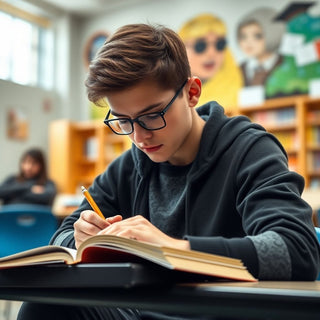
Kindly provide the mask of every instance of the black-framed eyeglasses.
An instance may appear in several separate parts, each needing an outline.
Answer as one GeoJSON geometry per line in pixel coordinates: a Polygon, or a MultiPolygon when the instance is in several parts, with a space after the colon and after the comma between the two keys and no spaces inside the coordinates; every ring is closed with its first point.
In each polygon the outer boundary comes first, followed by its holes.
{"type": "Polygon", "coordinates": [[[174,96],[163,110],[159,112],[154,112],[141,115],[133,119],[126,117],[115,118],[109,119],[111,113],[110,109],[104,121],[104,122],[113,132],[119,135],[128,135],[134,132],[134,123],[137,123],[143,128],[150,131],[162,129],[166,126],[166,122],[164,117],[165,113],[169,110],[170,107],[179,95],[187,82],[187,80],[185,80],[181,87],[177,91],[174,96]]]}
{"type": "Polygon", "coordinates": [[[212,44],[218,52],[223,51],[225,48],[227,43],[225,38],[220,38],[215,42],[211,42],[213,43],[208,42],[203,39],[200,39],[196,41],[193,47],[194,51],[199,54],[200,54],[206,51],[207,47],[211,44],[212,44]]]}

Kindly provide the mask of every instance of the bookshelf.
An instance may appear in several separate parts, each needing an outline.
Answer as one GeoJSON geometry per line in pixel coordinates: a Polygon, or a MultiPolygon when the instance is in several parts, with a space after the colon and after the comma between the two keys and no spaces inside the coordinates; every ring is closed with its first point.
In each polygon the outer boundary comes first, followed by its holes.
{"type": "Polygon", "coordinates": [[[320,99],[317,101],[310,101],[309,104],[306,115],[306,139],[307,143],[306,145],[307,161],[308,175],[310,178],[310,187],[316,187],[320,188],[320,99]]]}
{"type": "Polygon", "coordinates": [[[100,121],[74,122],[64,119],[52,121],[49,127],[49,176],[56,182],[59,193],[72,194],[78,193],[81,185],[88,187],[93,181],[96,176],[103,172],[110,162],[131,146],[129,137],[116,135],[106,126],[100,121]]]}
{"type": "Polygon", "coordinates": [[[251,120],[260,124],[268,131],[276,136],[285,148],[288,155],[288,161],[290,170],[296,171],[304,177],[307,187],[320,187],[320,98],[312,98],[308,96],[302,95],[300,96],[295,96],[266,100],[263,105],[240,107],[239,112],[244,115],[248,116],[251,120]]]}

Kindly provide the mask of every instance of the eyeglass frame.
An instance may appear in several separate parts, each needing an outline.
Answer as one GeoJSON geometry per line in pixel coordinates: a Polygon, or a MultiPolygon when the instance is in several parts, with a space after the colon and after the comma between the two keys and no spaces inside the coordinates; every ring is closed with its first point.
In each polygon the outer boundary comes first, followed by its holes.
{"type": "Polygon", "coordinates": [[[183,83],[181,87],[177,90],[175,94],[168,104],[165,107],[165,108],[158,112],[152,112],[144,114],[141,115],[133,119],[132,119],[128,117],[124,117],[108,119],[111,113],[111,109],[109,109],[104,121],[103,121],[105,125],[107,125],[112,131],[113,132],[118,135],[129,135],[133,133],[134,131],[134,123],[138,123],[143,129],[150,131],[154,131],[159,130],[163,128],[167,125],[166,121],[164,117],[165,113],[167,112],[179,95],[186,84],[188,80],[186,79],[183,83]],[[163,126],[159,127],[160,128],[151,129],[144,126],[142,120],[140,123],[139,118],[150,115],[154,115],[156,114],[162,118],[163,122],[163,126]],[[116,132],[109,123],[114,121],[118,121],[120,120],[127,120],[131,125],[131,131],[128,133],[124,133],[116,132]]]}

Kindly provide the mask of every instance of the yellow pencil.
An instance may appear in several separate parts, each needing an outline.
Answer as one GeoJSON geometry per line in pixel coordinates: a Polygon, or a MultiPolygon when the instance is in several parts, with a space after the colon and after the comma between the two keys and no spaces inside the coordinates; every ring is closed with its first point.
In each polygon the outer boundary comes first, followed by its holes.
{"type": "Polygon", "coordinates": [[[81,189],[83,194],[89,203],[93,210],[94,211],[102,218],[105,219],[105,218],[101,211],[92,197],[88,191],[84,186],[81,186],[81,189]]]}

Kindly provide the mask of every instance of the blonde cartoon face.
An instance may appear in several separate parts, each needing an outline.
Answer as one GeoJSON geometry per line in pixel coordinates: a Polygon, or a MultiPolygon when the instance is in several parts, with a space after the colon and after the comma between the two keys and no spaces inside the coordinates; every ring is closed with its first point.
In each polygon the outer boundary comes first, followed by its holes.
{"type": "Polygon", "coordinates": [[[251,23],[243,26],[239,29],[238,38],[238,42],[241,49],[248,57],[252,57],[258,59],[258,60],[265,55],[267,50],[266,47],[266,43],[262,28],[258,23],[251,23]]]}
{"type": "Polygon", "coordinates": [[[225,56],[226,40],[224,37],[219,36],[212,32],[211,32],[202,37],[196,38],[186,41],[186,46],[187,52],[192,74],[199,77],[203,82],[215,76],[217,72],[223,65],[225,56]]]}

